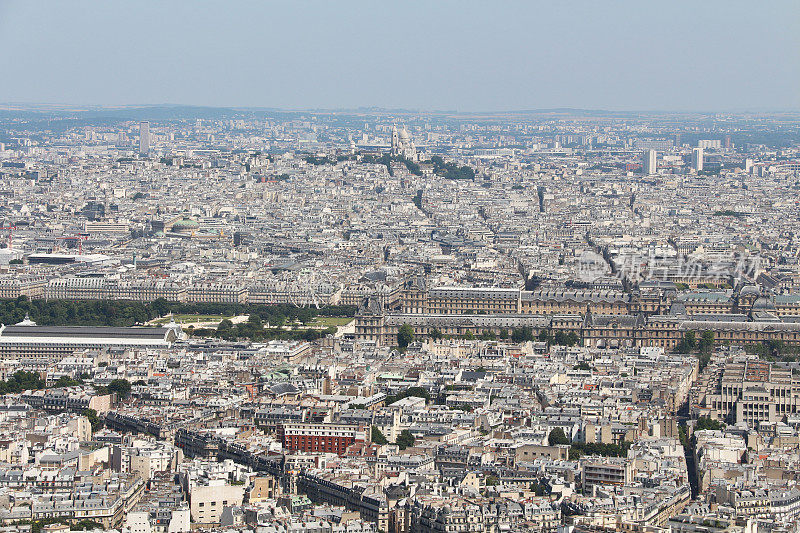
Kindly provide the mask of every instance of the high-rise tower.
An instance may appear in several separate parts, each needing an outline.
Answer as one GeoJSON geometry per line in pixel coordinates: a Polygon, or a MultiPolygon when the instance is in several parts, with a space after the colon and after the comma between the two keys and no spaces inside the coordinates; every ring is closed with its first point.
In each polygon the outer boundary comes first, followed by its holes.
{"type": "Polygon", "coordinates": [[[642,157],[642,170],[645,175],[651,175],[656,173],[657,166],[656,151],[651,149],[644,149],[642,157]]]}
{"type": "Polygon", "coordinates": [[[703,171],[703,162],[704,152],[703,148],[698,147],[692,150],[692,160],[691,164],[693,169],[697,171],[703,171]]]}
{"type": "Polygon", "coordinates": [[[149,153],[150,145],[150,123],[146,121],[142,121],[139,125],[139,153],[142,155],[146,155],[149,153]]]}

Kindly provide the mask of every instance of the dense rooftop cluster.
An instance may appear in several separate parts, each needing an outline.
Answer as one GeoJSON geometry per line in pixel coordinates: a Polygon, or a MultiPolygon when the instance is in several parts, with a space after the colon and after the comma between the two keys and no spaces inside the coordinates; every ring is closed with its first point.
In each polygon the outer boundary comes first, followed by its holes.
{"type": "Polygon", "coordinates": [[[593,114],[564,112],[471,116],[454,114],[229,112],[202,119],[145,110],[149,122],[111,116],[101,121],[76,112],[63,115],[5,114],[0,120],[0,393],[0,523],[14,532],[79,527],[139,532],[207,530],[270,532],[391,533],[537,531],[796,531],[800,520],[800,366],[800,276],[798,233],[800,122],[790,116],[593,114]]]}

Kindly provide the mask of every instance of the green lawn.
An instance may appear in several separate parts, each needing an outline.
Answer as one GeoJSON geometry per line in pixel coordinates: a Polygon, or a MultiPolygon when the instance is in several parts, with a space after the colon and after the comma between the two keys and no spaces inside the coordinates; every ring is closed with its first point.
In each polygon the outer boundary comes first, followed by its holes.
{"type": "Polygon", "coordinates": [[[224,319],[229,319],[233,317],[218,315],[208,315],[186,314],[178,314],[173,317],[164,317],[151,321],[155,324],[164,324],[169,323],[172,318],[177,323],[217,322],[217,323],[224,319]]]}
{"type": "Polygon", "coordinates": [[[327,327],[334,326],[343,326],[348,324],[355,319],[352,317],[337,317],[317,316],[311,323],[311,325],[319,325],[327,327]]]}

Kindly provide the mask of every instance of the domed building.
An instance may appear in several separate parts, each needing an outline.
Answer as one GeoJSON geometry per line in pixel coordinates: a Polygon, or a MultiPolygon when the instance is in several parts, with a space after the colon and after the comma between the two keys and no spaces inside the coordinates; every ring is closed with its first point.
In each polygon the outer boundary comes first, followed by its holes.
{"type": "Polygon", "coordinates": [[[405,157],[405,158],[416,162],[418,159],[416,148],[405,126],[398,132],[398,131],[395,125],[392,129],[391,146],[391,155],[405,157]]]}
{"type": "Polygon", "coordinates": [[[737,298],[736,297],[738,312],[745,314],[749,313],[755,303],[761,296],[761,292],[758,286],[753,284],[745,284],[739,288],[737,298]]]}
{"type": "Polygon", "coordinates": [[[174,223],[171,229],[172,233],[180,233],[191,234],[195,232],[199,229],[199,223],[196,221],[188,218],[184,218],[174,223]]]}

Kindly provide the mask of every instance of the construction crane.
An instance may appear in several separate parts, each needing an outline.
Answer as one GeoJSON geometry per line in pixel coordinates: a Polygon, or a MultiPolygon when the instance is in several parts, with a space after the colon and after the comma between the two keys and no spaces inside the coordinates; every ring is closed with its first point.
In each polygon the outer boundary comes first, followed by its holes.
{"type": "Polygon", "coordinates": [[[87,239],[87,235],[74,235],[72,236],[65,236],[57,237],[58,240],[69,241],[78,241],[79,255],[83,255],[82,242],[87,239]]]}
{"type": "Polygon", "coordinates": [[[10,225],[6,226],[0,226],[0,231],[8,231],[7,247],[10,251],[11,250],[13,246],[13,232],[16,228],[17,227],[13,225],[10,225]]]}

